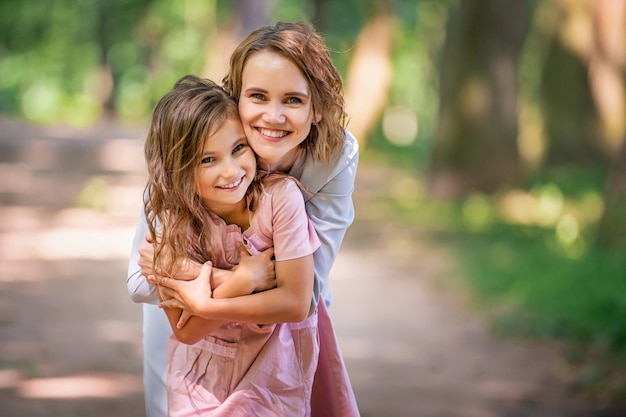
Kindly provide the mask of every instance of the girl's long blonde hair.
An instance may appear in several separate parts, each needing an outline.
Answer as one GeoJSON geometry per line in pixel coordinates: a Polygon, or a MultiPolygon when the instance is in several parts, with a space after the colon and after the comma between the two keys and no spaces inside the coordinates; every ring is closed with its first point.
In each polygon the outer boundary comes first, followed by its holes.
{"type": "Polygon", "coordinates": [[[311,91],[313,110],[315,114],[322,116],[320,121],[312,125],[310,134],[300,145],[316,160],[331,162],[341,151],[344,141],[347,118],[344,101],[342,80],[330,57],[328,49],[320,35],[311,24],[305,22],[291,23],[279,22],[272,26],[262,27],[250,33],[239,45],[231,55],[229,73],[223,80],[224,87],[238,101],[241,93],[243,69],[248,58],[254,54],[263,51],[278,53],[296,64],[307,80],[311,91]]]}
{"type": "MultiPolygon", "coordinates": [[[[223,258],[223,236],[212,219],[213,215],[203,203],[197,192],[197,172],[206,138],[216,133],[227,120],[239,120],[237,105],[231,96],[220,86],[209,80],[189,75],[177,81],[171,91],[161,98],[154,110],[146,138],[144,151],[148,172],[148,179],[144,195],[144,210],[151,235],[155,238],[155,271],[169,275],[176,275],[176,259],[192,259],[198,262],[213,261],[223,258]]],[[[257,177],[248,191],[254,194],[252,201],[256,200],[261,191],[260,181],[257,177]]]]}

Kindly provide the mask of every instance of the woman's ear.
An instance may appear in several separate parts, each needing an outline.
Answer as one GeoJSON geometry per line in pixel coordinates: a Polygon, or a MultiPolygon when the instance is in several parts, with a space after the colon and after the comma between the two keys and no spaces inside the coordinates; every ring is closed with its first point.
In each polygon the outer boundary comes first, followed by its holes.
{"type": "Polygon", "coordinates": [[[314,117],[313,125],[319,123],[322,119],[322,114],[320,113],[315,112],[314,117]]]}

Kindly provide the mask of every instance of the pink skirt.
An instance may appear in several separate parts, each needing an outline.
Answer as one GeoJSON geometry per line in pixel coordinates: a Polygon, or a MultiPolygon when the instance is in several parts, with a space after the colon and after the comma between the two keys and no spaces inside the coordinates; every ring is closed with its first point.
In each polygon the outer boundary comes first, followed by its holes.
{"type": "Polygon", "coordinates": [[[241,323],[229,323],[210,336],[193,345],[182,344],[172,335],[169,344],[168,373],[167,381],[169,417],[213,416],[243,417],[252,416],[310,416],[313,380],[319,356],[319,347],[316,312],[304,322],[260,326],[241,323]]]}

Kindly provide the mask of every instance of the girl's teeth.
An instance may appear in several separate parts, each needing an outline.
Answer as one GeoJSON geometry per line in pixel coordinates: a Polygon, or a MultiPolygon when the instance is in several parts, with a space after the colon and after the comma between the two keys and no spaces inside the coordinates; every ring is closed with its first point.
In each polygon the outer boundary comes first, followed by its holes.
{"type": "Polygon", "coordinates": [[[244,178],[240,178],[239,180],[229,184],[222,186],[222,188],[225,188],[230,189],[235,187],[239,185],[243,179],[244,178]]]}

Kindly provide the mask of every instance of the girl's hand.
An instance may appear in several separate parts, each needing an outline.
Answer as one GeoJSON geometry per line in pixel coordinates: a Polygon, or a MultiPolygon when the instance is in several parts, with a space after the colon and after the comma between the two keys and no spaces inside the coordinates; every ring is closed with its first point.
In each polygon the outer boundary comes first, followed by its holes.
{"type": "Polygon", "coordinates": [[[177,325],[178,328],[182,328],[187,320],[192,315],[196,315],[204,310],[206,304],[210,303],[211,295],[211,290],[210,281],[212,269],[212,264],[209,262],[205,262],[200,273],[195,279],[186,281],[166,277],[154,276],[153,278],[160,288],[161,295],[164,299],[158,306],[162,308],[178,308],[184,310],[177,325]]]}
{"type": "Polygon", "coordinates": [[[242,277],[246,277],[253,292],[259,292],[277,287],[276,286],[275,262],[273,258],[274,254],[274,247],[270,248],[259,254],[254,256],[250,255],[242,243],[238,242],[237,246],[240,256],[240,263],[234,268],[234,273],[238,278],[242,277]]]}
{"type": "Polygon", "coordinates": [[[249,255],[245,247],[240,243],[236,245],[240,255],[240,263],[231,271],[214,269],[214,273],[212,278],[213,298],[231,298],[247,295],[276,287],[276,277],[274,268],[273,253],[273,248],[268,249],[260,254],[253,256],[249,255]]]}

